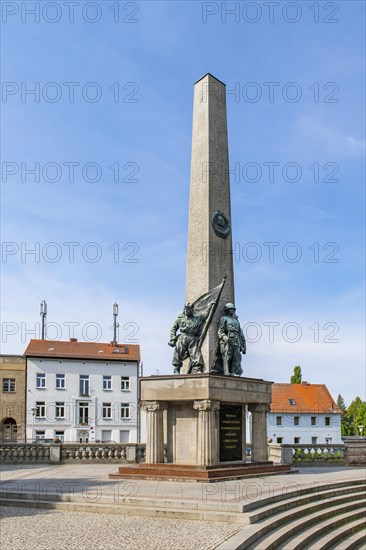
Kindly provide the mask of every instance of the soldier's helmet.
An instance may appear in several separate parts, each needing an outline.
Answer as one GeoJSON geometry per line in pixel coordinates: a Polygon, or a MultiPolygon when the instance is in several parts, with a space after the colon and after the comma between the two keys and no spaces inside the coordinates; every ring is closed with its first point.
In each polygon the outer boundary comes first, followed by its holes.
{"type": "Polygon", "coordinates": [[[189,303],[185,303],[184,308],[185,309],[191,309],[193,308],[192,304],[188,302],[189,303]]]}
{"type": "Polygon", "coordinates": [[[236,310],[235,305],[232,303],[228,303],[226,304],[225,305],[225,311],[231,309],[236,310]]]}

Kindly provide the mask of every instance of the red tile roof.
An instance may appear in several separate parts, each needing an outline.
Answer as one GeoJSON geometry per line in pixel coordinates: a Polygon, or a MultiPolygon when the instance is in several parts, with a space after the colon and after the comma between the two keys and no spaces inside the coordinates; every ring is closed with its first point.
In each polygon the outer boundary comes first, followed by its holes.
{"type": "Polygon", "coordinates": [[[135,362],[140,360],[140,345],[120,344],[115,345],[110,343],[86,342],[80,342],[75,339],[69,341],[47,340],[40,340],[32,339],[29,344],[24,354],[27,357],[55,358],[88,359],[106,361],[113,361],[128,362],[133,361],[135,362]],[[117,353],[115,350],[119,350],[117,353]]]}
{"type": "Polygon", "coordinates": [[[304,382],[301,384],[277,383],[272,384],[272,395],[271,412],[278,413],[287,413],[291,414],[312,413],[324,413],[333,414],[342,412],[334,401],[325,384],[310,384],[304,382]]]}

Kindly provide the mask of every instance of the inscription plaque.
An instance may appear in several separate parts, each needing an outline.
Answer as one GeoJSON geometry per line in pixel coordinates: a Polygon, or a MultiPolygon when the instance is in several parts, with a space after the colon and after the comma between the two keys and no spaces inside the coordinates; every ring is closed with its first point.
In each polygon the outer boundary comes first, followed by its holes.
{"type": "Polygon", "coordinates": [[[242,436],[243,432],[242,417],[242,405],[237,405],[221,404],[219,416],[220,438],[220,462],[243,460],[243,447],[242,436]]]}

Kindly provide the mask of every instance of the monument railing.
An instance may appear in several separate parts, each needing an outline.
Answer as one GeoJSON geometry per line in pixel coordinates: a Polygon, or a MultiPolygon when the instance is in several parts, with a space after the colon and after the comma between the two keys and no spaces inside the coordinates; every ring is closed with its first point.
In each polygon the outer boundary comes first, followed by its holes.
{"type": "Polygon", "coordinates": [[[105,443],[80,444],[76,443],[67,443],[61,445],[61,454],[60,461],[64,463],[74,461],[74,462],[81,461],[112,462],[119,462],[123,463],[128,462],[144,462],[146,453],[146,444],[127,444],[105,443]]]}
{"type": "Polygon", "coordinates": [[[346,463],[346,453],[347,447],[343,444],[325,444],[317,445],[295,444],[274,444],[272,443],[268,445],[269,449],[269,460],[276,463],[289,464],[300,466],[325,466],[336,465],[340,466],[346,463]]]}
{"type": "Polygon", "coordinates": [[[51,462],[50,456],[51,454],[51,445],[30,443],[29,444],[23,443],[0,443],[0,463],[47,463],[51,462]]]}
{"type": "Polygon", "coordinates": [[[67,443],[63,444],[57,443],[52,444],[34,443],[30,444],[8,443],[0,443],[0,463],[16,464],[33,463],[68,463],[85,462],[106,463],[110,462],[117,463],[125,463],[144,462],[146,455],[146,445],[141,443],[137,444],[99,443],[90,443],[86,444],[74,443],[67,443]]]}

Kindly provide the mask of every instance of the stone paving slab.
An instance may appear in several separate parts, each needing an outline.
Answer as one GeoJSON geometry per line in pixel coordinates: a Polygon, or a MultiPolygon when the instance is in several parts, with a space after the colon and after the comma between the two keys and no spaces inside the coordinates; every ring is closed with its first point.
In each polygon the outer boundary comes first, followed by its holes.
{"type": "Polygon", "coordinates": [[[121,548],[131,550],[213,550],[216,546],[236,532],[240,527],[230,524],[211,522],[191,521],[145,518],[126,516],[115,516],[107,514],[94,514],[79,512],[63,512],[22,508],[0,507],[1,519],[1,542],[2,550],[63,550],[67,549],[82,550],[89,548],[104,550],[115,548],[121,548]]]}

